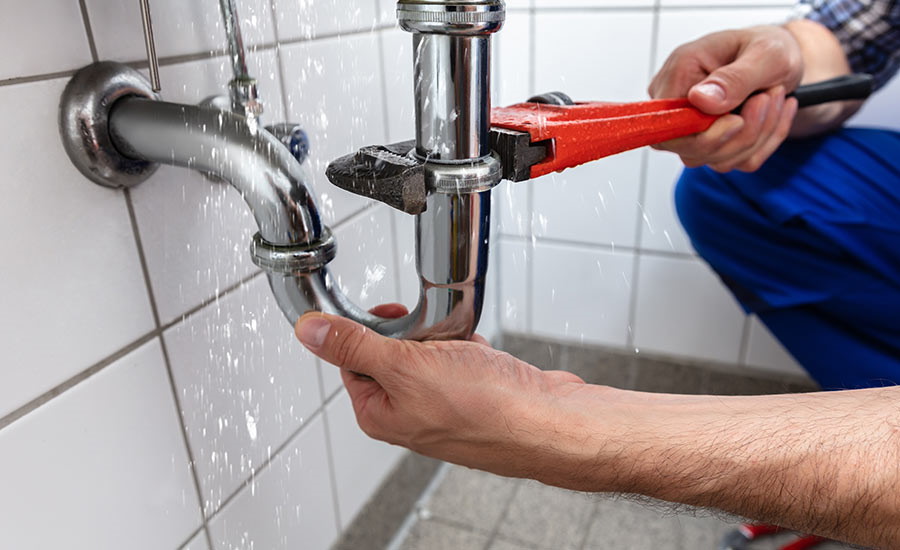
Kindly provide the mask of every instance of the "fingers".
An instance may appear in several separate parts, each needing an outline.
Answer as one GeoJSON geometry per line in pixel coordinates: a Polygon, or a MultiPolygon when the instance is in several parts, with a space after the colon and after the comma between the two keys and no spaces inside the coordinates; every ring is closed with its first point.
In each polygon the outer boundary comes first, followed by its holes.
{"type": "Polygon", "coordinates": [[[402,342],[384,337],[346,318],[318,313],[307,313],[296,323],[295,332],[300,342],[317,356],[330,363],[347,370],[377,378],[384,373],[384,369],[392,364],[401,352],[402,342]]]}
{"type": "Polygon", "coordinates": [[[389,304],[384,304],[376,306],[370,310],[370,313],[380,317],[392,319],[403,317],[409,313],[407,308],[403,305],[398,303],[393,303],[389,304]]]}
{"type": "Polygon", "coordinates": [[[785,101],[784,87],[778,86],[771,90],[757,95],[747,101],[739,116],[730,114],[722,116],[704,133],[660,144],[655,148],[674,152],[680,155],[685,165],[691,167],[706,165],[719,172],[727,172],[735,169],[753,171],[759,168],[786,138],[796,113],[796,100],[785,101]]]}
{"type": "Polygon", "coordinates": [[[747,172],[752,172],[758,170],[764,163],[781,145],[788,136],[791,130],[798,108],[797,100],[793,98],[789,98],[785,102],[780,118],[777,123],[775,131],[769,137],[752,155],[741,164],[735,167],[739,170],[747,172]]]}
{"type": "Polygon", "coordinates": [[[705,78],[693,86],[687,95],[692,104],[708,114],[724,114],[730,112],[736,108],[755,92],[780,86],[787,87],[796,85],[793,74],[795,70],[792,61],[783,51],[782,40],[786,31],[772,29],[773,35],[759,35],[741,48],[733,61],[716,68],[705,78]]]}

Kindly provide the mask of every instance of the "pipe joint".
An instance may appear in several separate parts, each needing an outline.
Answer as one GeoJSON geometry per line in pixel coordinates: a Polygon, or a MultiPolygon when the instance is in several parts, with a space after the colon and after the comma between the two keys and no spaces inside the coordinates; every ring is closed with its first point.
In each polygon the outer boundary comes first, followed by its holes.
{"type": "Polygon", "coordinates": [[[250,247],[251,258],[255,265],[270,273],[287,274],[311,273],[322,269],[336,257],[336,242],[331,232],[327,227],[323,227],[322,239],[314,243],[289,246],[280,246],[267,243],[258,232],[254,237],[250,247]]]}

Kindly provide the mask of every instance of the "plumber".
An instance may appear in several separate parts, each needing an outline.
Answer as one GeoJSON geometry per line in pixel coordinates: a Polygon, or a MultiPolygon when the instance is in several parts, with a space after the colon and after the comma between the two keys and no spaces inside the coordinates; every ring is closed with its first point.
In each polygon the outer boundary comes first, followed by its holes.
{"type": "MultiPolygon", "coordinates": [[[[440,459],[506,476],[533,478],[551,485],[583,491],[637,493],[664,500],[720,509],[745,517],[866,546],[900,549],[900,387],[886,387],[900,378],[900,132],[839,128],[860,106],[850,102],[828,104],[798,112],[795,100],[784,97],[800,83],[818,81],[854,71],[872,73],[882,85],[900,68],[900,0],[804,0],[798,18],[786,24],[715,33],[676,49],[649,87],[652,97],[688,97],[695,106],[711,114],[728,113],[747,100],[740,114],[724,116],[706,132],[659,146],[679,155],[687,167],[675,191],[679,214],[698,251],[725,281],[748,312],[756,313],[824,388],[848,390],[810,394],[739,397],[660,395],[589,385],[571,373],[541,371],[476,339],[471,342],[416,342],[388,339],[345,318],[307,313],[296,325],[297,336],[312,352],[340,368],[361,428],[373,437],[440,459]]],[[[376,314],[394,318],[406,313],[400,305],[378,307],[376,314]]]]}

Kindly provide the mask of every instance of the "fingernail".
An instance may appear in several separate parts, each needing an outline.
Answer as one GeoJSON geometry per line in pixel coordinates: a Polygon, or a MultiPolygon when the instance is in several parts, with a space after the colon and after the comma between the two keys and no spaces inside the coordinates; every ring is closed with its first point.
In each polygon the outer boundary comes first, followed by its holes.
{"type": "Polygon", "coordinates": [[[302,323],[297,330],[297,337],[307,348],[316,349],[323,345],[331,327],[331,323],[327,319],[321,318],[312,318],[302,323]]]}
{"type": "Polygon", "coordinates": [[[723,87],[718,84],[710,82],[697,85],[694,89],[701,94],[719,101],[725,100],[726,96],[726,93],[723,87]]]}

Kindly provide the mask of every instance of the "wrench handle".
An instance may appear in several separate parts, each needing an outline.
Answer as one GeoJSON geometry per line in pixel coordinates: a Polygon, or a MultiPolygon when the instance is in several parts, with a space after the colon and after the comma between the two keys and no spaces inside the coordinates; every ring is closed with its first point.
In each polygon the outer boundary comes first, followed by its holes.
{"type": "MultiPolygon", "coordinates": [[[[859,73],[846,75],[823,81],[800,86],[795,90],[787,95],[787,97],[794,97],[798,100],[799,108],[817,105],[834,101],[851,100],[865,100],[874,92],[874,76],[867,74],[859,73]]],[[[732,112],[738,115],[745,105],[743,103],[732,112]]],[[[750,96],[754,96],[762,92],[756,92],[750,96]]]]}
{"type": "Polygon", "coordinates": [[[800,108],[816,105],[833,101],[848,100],[864,100],[870,97],[874,90],[874,79],[872,75],[859,73],[847,75],[816,83],[799,86],[790,96],[797,97],[800,108]]]}

